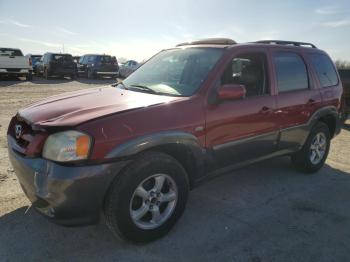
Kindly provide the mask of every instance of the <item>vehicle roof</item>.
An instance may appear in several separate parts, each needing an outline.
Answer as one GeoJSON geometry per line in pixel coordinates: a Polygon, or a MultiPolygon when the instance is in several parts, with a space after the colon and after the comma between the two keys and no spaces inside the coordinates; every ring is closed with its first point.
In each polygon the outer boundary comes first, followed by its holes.
{"type": "Polygon", "coordinates": [[[310,43],[302,42],[291,41],[279,40],[262,40],[254,42],[242,43],[238,43],[232,39],[226,38],[207,38],[209,39],[204,39],[190,42],[186,43],[179,43],[175,48],[203,47],[206,48],[214,48],[233,49],[247,47],[247,46],[252,47],[252,46],[257,47],[264,47],[280,49],[303,50],[303,51],[308,50],[308,51],[312,50],[314,52],[320,52],[325,53],[325,52],[317,48],[314,44],[310,43]]]}
{"type": "Polygon", "coordinates": [[[52,52],[48,52],[45,54],[56,55],[68,55],[72,56],[72,55],[68,53],[64,53],[52,52]]]}
{"type": "Polygon", "coordinates": [[[260,47],[276,49],[282,49],[287,50],[285,49],[304,51],[314,52],[325,53],[322,49],[300,46],[285,45],[279,44],[273,44],[263,43],[251,42],[249,43],[239,43],[231,45],[219,44],[202,44],[186,45],[178,46],[171,49],[175,49],[196,48],[213,48],[230,49],[234,49],[248,47],[260,47]]]}
{"type": "Polygon", "coordinates": [[[22,50],[18,48],[6,47],[0,47],[0,49],[7,49],[16,50],[20,50],[20,51],[22,50]]]}
{"type": "Polygon", "coordinates": [[[113,55],[105,54],[86,54],[84,55],[81,56],[111,56],[113,55]]]}

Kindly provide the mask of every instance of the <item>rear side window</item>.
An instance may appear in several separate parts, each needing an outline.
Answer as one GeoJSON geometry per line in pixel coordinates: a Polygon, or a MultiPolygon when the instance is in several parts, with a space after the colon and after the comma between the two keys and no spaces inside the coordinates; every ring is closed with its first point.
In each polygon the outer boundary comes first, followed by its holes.
{"type": "Polygon", "coordinates": [[[310,56],[312,64],[316,71],[319,80],[321,85],[321,87],[326,87],[333,86],[338,84],[338,78],[334,67],[332,62],[331,61],[326,55],[322,54],[312,54],[308,55],[310,56]]]}
{"type": "Polygon", "coordinates": [[[306,66],[302,58],[297,54],[289,52],[279,52],[274,55],[274,62],[276,70],[277,78],[278,89],[280,92],[284,92],[296,90],[307,89],[309,85],[308,82],[308,75],[306,66]]]}

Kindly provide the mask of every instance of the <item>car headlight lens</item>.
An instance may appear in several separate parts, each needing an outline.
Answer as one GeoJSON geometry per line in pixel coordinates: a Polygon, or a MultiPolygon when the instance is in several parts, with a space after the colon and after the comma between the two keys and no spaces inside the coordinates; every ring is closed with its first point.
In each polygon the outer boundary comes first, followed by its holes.
{"type": "Polygon", "coordinates": [[[76,131],[65,131],[53,134],[48,137],[44,145],[43,152],[43,156],[44,158],[60,162],[74,161],[77,160],[87,159],[90,151],[91,145],[91,137],[86,134],[76,131]]]}

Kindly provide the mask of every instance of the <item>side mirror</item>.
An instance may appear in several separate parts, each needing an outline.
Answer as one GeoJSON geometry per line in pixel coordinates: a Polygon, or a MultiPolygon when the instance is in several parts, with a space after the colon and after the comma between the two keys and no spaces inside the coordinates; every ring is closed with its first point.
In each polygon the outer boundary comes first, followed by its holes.
{"type": "Polygon", "coordinates": [[[234,84],[227,84],[221,86],[218,91],[218,98],[222,100],[237,100],[245,97],[246,93],[246,90],[244,85],[234,84]]]}

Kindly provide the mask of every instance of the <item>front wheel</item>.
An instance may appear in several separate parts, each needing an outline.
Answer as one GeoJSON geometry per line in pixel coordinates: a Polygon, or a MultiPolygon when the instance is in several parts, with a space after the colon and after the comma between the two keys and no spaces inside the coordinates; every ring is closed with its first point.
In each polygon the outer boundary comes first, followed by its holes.
{"type": "Polygon", "coordinates": [[[88,80],[89,79],[95,79],[95,76],[92,70],[88,70],[87,73],[88,80]]]}
{"type": "Polygon", "coordinates": [[[327,158],[330,146],[330,134],[328,126],[322,122],[318,122],[313,128],[310,133],[302,149],[291,157],[292,162],[297,169],[303,172],[308,173],[313,173],[318,171],[324,164],[327,158]]]}
{"type": "Polygon", "coordinates": [[[173,226],[183,213],[187,200],[189,189],[189,185],[187,175],[180,163],[170,156],[162,153],[154,152],[148,152],[139,157],[123,171],[113,183],[106,198],[104,210],[107,224],[113,233],[127,240],[135,242],[148,242],[159,238],[167,233],[173,226]]]}
{"type": "Polygon", "coordinates": [[[46,80],[49,80],[50,78],[50,76],[47,69],[44,69],[44,71],[43,75],[46,80]]]}

